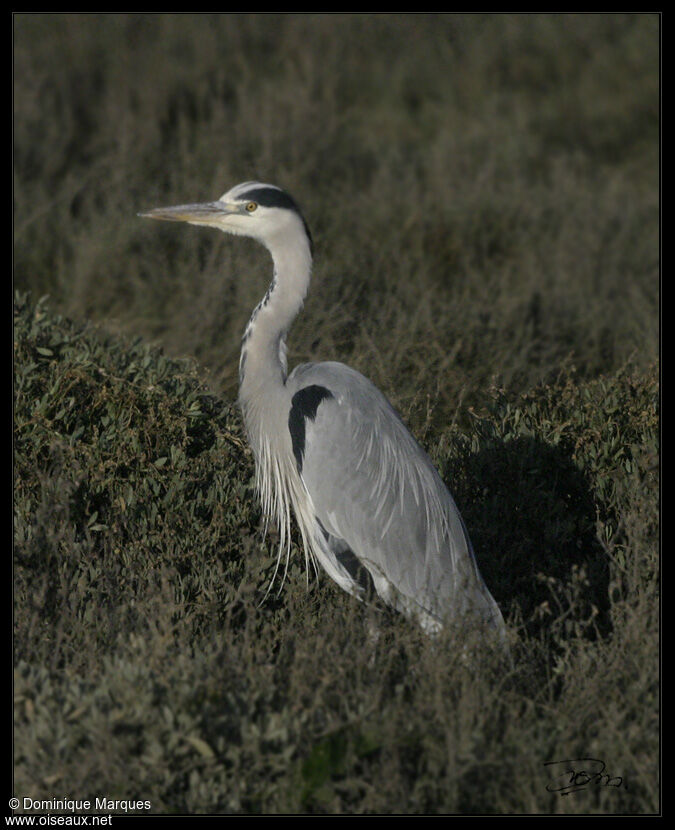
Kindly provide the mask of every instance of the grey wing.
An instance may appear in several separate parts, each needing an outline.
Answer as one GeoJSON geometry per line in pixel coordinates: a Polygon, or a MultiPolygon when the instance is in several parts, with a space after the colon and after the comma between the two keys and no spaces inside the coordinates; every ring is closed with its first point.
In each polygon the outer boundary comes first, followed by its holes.
{"type": "Polygon", "coordinates": [[[317,522],[331,554],[345,567],[347,551],[353,554],[368,571],[379,594],[392,606],[419,618],[426,628],[436,628],[444,617],[474,610],[499,626],[502,615],[480,576],[466,530],[454,501],[432,463],[379,390],[359,373],[337,362],[299,366],[287,381],[296,406],[294,448],[300,473],[313,504],[317,522]],[[303,411],[302,434],[298,436],[299,412],[303,411]]]}

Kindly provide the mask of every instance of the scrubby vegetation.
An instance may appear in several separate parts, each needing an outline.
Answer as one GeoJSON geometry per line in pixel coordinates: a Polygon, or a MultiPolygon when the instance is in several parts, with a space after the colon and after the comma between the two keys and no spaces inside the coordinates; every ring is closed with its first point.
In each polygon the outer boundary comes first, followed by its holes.
{"type": "Polygon", "coordinates": [[[15,796],[150,800],[152,812],[239,813],[651,813],[659,811],[658,17],[651,15],[19,15],[15,16],[14,584],[15,796]],[[507,668],[490,653],[467,655],[449,635],[431,641],[405,620],[376,604],[358,604],[326,579],[306,575],[298,548],[263,603],[275,567],[275,537],[263,538],[250,457],[234,402],[239,339],[250,310],[265,290],[268,265],[259,247],[194,228],[145,226],[134,213],[157,205],[212,198],[247,177],[287,186],[301,201],[317,243],[314,288],[290,339],[290,360],[340,359],[365,372],[387,393],[437,464],[461,507],[485,578],[509,622],[514,663],[507,668]],[[611,777],[561,796],[550,760],[602,758],[611,777]]]}
{"type": "Polygon", "coordinates": [[[250,461],[233,408],[207,393],[194,367],[167,359],[157,348],[116,340],[89,326],[76,326],[19,296],[16,307],[15,526],[16,787],[44,798],[58,785],[73,793],[151,800],[155,811],[389,811],[654,810],[657,802],[658,589],[657,392],[655,372],[578,384],[573,375],[509,402],[501,392],[468,434],[449,429],[435,459],[452,475],[457,495],[472,532],[486,578],[511,620],[516,661],[507,674],[487,656],[468,665],[452,642],[430,641],[404,620],[355,602],[325,580],[307,587],[297,550],[281,593],[259,605],[273,570],[274,552],[261,543],[250,461]],[[593,788],[566,801],[547,792],[546,760],[599,755],[627,782],[623,791],[593,788]]]}
{"type": "Polygon", "coordinates": [[[173,15],[18,15],[15,24],[15,277],[18,287],[49,295],[72,316],[94,318],[162,342],[172,353],[196,356],[230,397],[235,397],[240,337],[252,308],[265,291],[269,265],[257,247],[205,229],[150,226],[135,214],[154,206],[215,198],[241,180],[261,178],[290,190],[302,206],[316,242],[315,280],[305,312],[292,331],[291,361],[338,357],[368,374],[414,422],[431,395],[436,426],[447,422],[460,408],[483,402],[492,379],[523,391],[552,372],[571,354],[584,377],[620,367],[630,357],[649,365],[658,348],[658,17],[651,15],[582,15],[563,15],[217,15],[186,18],[173,15]]]}

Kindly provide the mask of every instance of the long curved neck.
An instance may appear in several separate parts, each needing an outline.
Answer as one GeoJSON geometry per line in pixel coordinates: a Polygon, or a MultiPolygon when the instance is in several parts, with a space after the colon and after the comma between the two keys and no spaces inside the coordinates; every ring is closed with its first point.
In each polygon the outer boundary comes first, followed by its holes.
{"type": "Polygon", "coordinates": [[[288,425],[288,413],[290,409],[290,394],[285,385],[286,369],[285,339],[290,326],[301,308],[309,286],[312,259],[309,239],[303,228],[296,233],[285,234],[276,241],[264,240],[274,263],[274,276],[265,296],[253,312],[243,337],[240,364],[240,380],[239,401],[247,435],[255,457],[256,483],[265,516],[277,523],[280,536],[280,552],[286,550],[290,540],[290,505],[299,503],[301,486],[293,453],[288,425]]]}
{"type": "Polygon", "coordinates": [[[245,410],[250,406],[269,399],[270,394],[284,386],[287,371],[285,342],[288,330],[301,308],[309,286],[312,261],[310,243],[305,233],[298,233],[291,237],[285,236],[278,240],[267,240],[266,244],[273,260],[274,272],[272,281],[264,297],[253,312],[244,334],[240,362],[240,402],[245,410]]]}

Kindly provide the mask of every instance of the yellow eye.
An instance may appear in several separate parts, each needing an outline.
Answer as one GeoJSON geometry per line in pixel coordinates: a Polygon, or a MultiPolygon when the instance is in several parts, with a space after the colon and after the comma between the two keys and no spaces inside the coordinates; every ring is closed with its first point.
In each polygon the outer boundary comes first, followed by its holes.
{"type": "Polygon", "coordinates": [[[246,205],[246,210],[250,213],[254,212],[257,209],[258,205],[256,202],[252,201],[246,205]]]}

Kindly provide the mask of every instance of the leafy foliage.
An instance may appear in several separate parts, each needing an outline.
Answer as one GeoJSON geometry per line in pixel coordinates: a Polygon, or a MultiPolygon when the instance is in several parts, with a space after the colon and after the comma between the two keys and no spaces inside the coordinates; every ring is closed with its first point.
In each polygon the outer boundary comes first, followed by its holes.
{"type": "Polygon", "coordinates": [[[507,669],[488,652],[467,652],[447,634],[431,641],[404,619],[376,605],[361,605],[324,579],[308,590],[295,548],[283,589],[261,604],[275,561],[260,536],[251,465],[235,410],[208,392],[194,364],[169,359],[157,348],[126,341],[54,314],[45,301],[17,295],[15,306],[15,785],[18,792],[46,799],[63,790],[80,798],[149,799],[154,812],[440,813],[445,812],[654,812],[658,803],[658,584],[657,375],[622,373],[582,384],[572,372],[518,397],[496,390],[492,408],[473,419],[469,434],[450,427],[434,451],[465,513],[487,581],[509,614],[515,664],[507,669]],[[547,790],[546,760],[588,756],[602,758],[628,785],[617,790],[593,785],[567,799],[547,790]]]}
{"type": "Polygon", "coordinates": [[[17,796],[147,799],[157,813],[650,813],[659,810],[658,350],[659,346],[659,17],[656,13],[540,14],[17,14],[13,15],[14,255],[15,304],[14,523],[15,788],[17,796]],[[290,338],[290,363],[337,358],[366,373],[390,398],[442,470],[469,527],[482,572],[508,618],[514,661],[510,668],[446,635],[433,641],[377,604],[359,604],[328,581],[304,573],[294,546],[286,574],[261,604],[275,567],[275,538],[263,542],[248,453],[234,405],[241,333],[270,276],[261,248],[204,229],[148,226],[135,213],[151,207],[212,198],[245,179],[265,179],[289,189],[300,201],[316,242],[313,290],[290,338]],[[602,757],[622,787],[590,786],[564,797],[550,791],[546,760],[602,757]]]}

